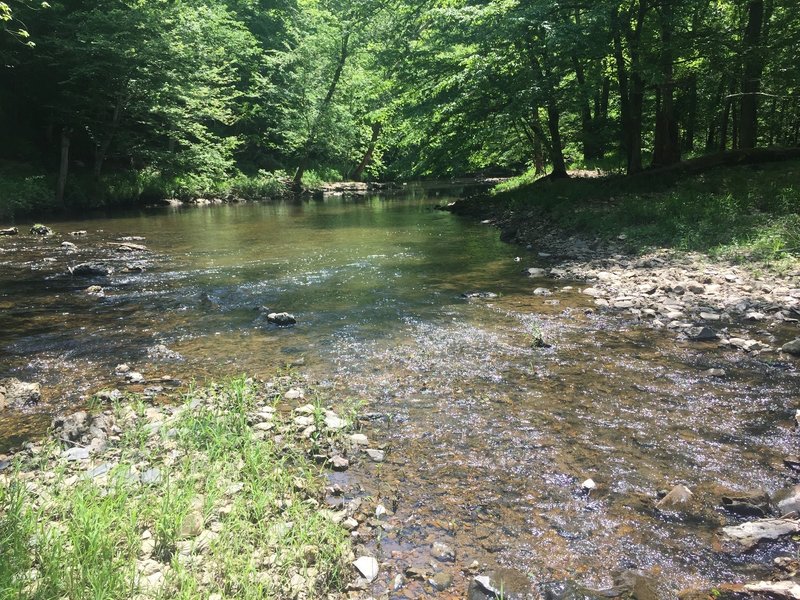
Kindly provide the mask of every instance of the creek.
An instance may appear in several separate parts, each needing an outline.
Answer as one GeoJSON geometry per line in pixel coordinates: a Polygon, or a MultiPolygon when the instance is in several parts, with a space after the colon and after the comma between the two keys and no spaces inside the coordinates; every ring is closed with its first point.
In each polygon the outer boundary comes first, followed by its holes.
{"type": "MultiPolygon", "coordinates": [[[[781,463],[797,447],[791,419],[797,406],[798,374],[792,362],[676,340],[670,332],[650,329],[628,318],[597,313],[576,282],[549,280],[553,295],[533,296],[534,284],[522,271],[538,262],[535,253],[501,243],[496,229],[433,209],[461,192],[456,188],[413,185],[400,194],[280,203],[146,209],[81,220],[50,223],[57,236],[0,238],[0,375],[42,382],[43,400],[35,409],[6,412],[0,424],[0,445],[8,448],[46,429],[53,413],[81,403],[90,393],[119,384],[113,368],[125,362],[152,382],[166,375],[187,382],[243,373],[268,376],[279,367],[293,363],[337,397],[363,398],[369,436],[385,445],[386,461],[334,476],[334,481],[358,485],[393,511],[387,532],[365,543],[386,561],[409,565],[430,561],[430,544],[443,541],[455,550],[459,568],[472,562],[514,568],[537,582],[570,579],[597,586],[609,585],[612,570],[636,568],[661,577],[674,588],[756,578],[787,543],[745,554],[720,551],[718,527],[739,521],[719,508],[688,517],[661,513],[651,507],[657,491],[682,483],[711,497],[722,489],[775,491],[793,482],[781,463]],[[86,261],[101,261],[116,268],[110,278],[73,278],[67,268],[86,261]],[[298,325],[282,329],[267,323],[264,309],[294,313],[298,325]],[[121,253],[115,245],[132,236],[149,251],[121,253]],[[462,292],[489,291],[497,297],[464,299],[462,292]],[[541,349],[532,343],[540,331],[553,347],[541,349]],[[599,485],[590,495],[580,489],[587,477],[599,485]],[[92,283],[104,287],[103,298],[85,293],[92,283]],[[723,366],[727,377],[713,378],[705,370],[723,366]],[[152,355],[158,344],[180,355],[152,355]],[[78,245],[74,251],[60,246],[66,240],[78,245]],[[73,230],[86,230],[86,236],[69,237],[73,230]]],[[[428,590],[419,581],[406,587],[401,598],[428,590]]],[[[385,587],[391,570],[378,582],[385,587]]]]}

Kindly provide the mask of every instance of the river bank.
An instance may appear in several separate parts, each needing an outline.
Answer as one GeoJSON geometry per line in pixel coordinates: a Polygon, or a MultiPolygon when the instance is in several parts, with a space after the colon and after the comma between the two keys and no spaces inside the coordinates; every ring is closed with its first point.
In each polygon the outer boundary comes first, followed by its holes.
{"type": "Polygon", "coordinates": [[[326,487],[325,470],[345,470],[377,451],[358,429],[353,406],[340,406],[337,413],[297,375],[287,374],[265,381],[239,379],[192,390],[168,403],[157,404],[139,395],[105,391],[94,396],[89,410],[57,415],[49,436],[0,461],[0,525],[3,560],[0,569],[0,586],[6,595],[25,598],[82,597],[102,590],[104,597],[127,598],[294,598],[347,597],[344,587],[374,580],[379,565],[365,550],[350,542],[372,527],[365,523],[376,507],[362,500],[341,506],[325,501],[343,494],[343,488],[326,487]]]}

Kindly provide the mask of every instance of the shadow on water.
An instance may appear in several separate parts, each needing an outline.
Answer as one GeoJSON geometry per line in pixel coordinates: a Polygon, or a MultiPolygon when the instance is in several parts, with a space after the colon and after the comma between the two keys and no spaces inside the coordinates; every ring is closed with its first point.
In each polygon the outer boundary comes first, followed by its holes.
{"type": "Polygon", "coordinates": [[[6,446],[46,427],[52,412],[81,402],[81,396],[120,383],[112,372],[123,361],[152,380],[167,374],[185,381],[243,373],[266,376],[285,363],[304,361],[304,369],[336,396],[361,396],[381,418],[368,425],[370,438],[386,442],[387,464],[370,465],[346,477],[396,509],[389,533],[363,542],[394,566],[430,561],[430,543],[443,540],[455,548],[460,566],[478,562],[513,567],[539,581],[572,578],[605,586],[613,569],[634,567],[661,574],[676,586],[746,578],[766,557],[719,553],[715,532],[732,517],[713,509],[698,520],[670,519],[652,510],[656,491],[682,482],[699,491],[715,487],[776,490],[789,482],[779,463],[796,445],[787,417],[796,408],[797,372],[785,364],[679,343],[670,335],[635,323],[588,313],[587,299],[561,282],[547,282],[555,294],[538,298],[520,271],[536,261],[514,262],[520,249],[500,243],[496,230],[432,209],[451,197],[413,188],[403,195],[263,205],[249,204],[130,212],[100,219],[54,223],[54,238],[0,238],[0,375],[44,382],[44,403],[30,412],[6,411],[0,430],[6,446]],[[98,260],[116,268],[110,278],[80,279],[69,275],[68,266],[98,260]],[[280,330],[266,323],[262,308],[295,313],[298,326],[280,330]],[[112,244],[128,236],[141,236],[149,251],[121,253],[112,244]],[[149,357],[148,348],[164,343],[181,358],[149,357]],[[496,298],[465,300],[459,294],[472,290],[494,291],[496,298]],[[541,350],[531,343],[540,330],[555,347],[541,350]],[[581,493],[581,482],[590,477],[599,484],[597,494],[581,493]],[[710,379],[703,371],[724,364],[726,379],[710,379]],[[87,286],[102,285],[105,297],[87,295],[87,286]],[[61,248],[65,239],[78,245],[76,252],[61,248]],[[74,238],[65,234],[82,228],[88,235],[74,238]]]}

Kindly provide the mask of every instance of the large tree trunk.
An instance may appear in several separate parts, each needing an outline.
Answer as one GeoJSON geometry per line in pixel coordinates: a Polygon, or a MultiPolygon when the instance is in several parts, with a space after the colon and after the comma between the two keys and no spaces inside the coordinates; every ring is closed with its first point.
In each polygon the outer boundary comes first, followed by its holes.
{"type": "Polygon", "coordinates": [[[614,54],[617,77],[618,92],[620,97],[620,141],[622,149],[625,152],[628,169],[630,166],[630,147],[631,143],[630,138],[631,125],[630,108],[629,81],[623,52],[622,41],[622,28],[620,16],[616,8],[612,14],[613,42],[614,54]]]}
{"type": "Polygon", "coordinates": [[[375,148],[378,139],[382,130],[382,124],[378,122],[374,122],[372,125],[372,132],[370,141],[364,155],[354,171],[351,178],[356,181],[360,181],[366,167],[370,164],[375,148]]]}
{"type": "Polygon", "coordinates": [[[57,182],[56,195],[56,201],[59,206],[64,206],[64,198],[69,166],[69,153],[72,130],[64,125],[61,130],[60,163],[59,174],[57,182]]]}
{"type": "Polygon", "coordinates": [[[763,66],[763,60],[761,54],[761,37],[764,13],[764,0],[750,0],[748,4],[748,21],[743,38],[744,68],[744,76],[742,84],[742,93],[739,123],[739,147],[746,149],[756,147],[757,141],[758,95],[760,91],[760,82],[763,66]]]}
{"type": "Polygon", "coordinates": [[[642,73],[642,68],[640,58],[640,46],[645,17],[648,7],[647,0],[639,0],[635,28],[628,31],[628,44],[631,57],[630,121],[630,153],[628,165],[628,174],[636,173],[642,170],[642,150],[643,112],[645,85],[642,73]]]}
{"type": "Polygon", "coordinates": [[[679,162],[681,156],[679,138],[679,128],[674,109],[674,91],[672,47],[672,6],[670,0],[666,0],[663,4],[661,10],[661,69],[662,81],[658,91],[660,101],[657,108],[653,157],[651,166],[658,167],[667,166],[679,162]]]}
{"type": "Polygon", "coordinates": [[[350,32],[345,32],[342,37],[339,55],[337,61],[333,76],[329,84],[327,92],[320,105],[301,153],[299,164],[293,179],[293,187],[299,190],[302,184],[302,179],[308,167],[312,149],[315,142],[318,128],[322,119],[326,114],[338,86],[340,78],[348,57],[349,51],[349,42],[350,32]]]}

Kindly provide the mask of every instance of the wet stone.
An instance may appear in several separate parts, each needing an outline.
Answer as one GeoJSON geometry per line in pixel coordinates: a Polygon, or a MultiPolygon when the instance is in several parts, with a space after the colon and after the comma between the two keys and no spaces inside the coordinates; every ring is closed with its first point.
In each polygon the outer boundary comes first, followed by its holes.
{"type": "Polygon", "coordinates": [[[800,532],[800,522],[788,519],[762,519],[745,523],[735,526],[724,527],[722,531],[725,536],[746,548],[751,548],[764,541],[774,541],[787,536],[800,532]]]}
{"type": "Polygon", "coordinates": [[[693,341],[712,341],[718,339],[717,333],[712,329],[708,327],[692,327],[687,330],[686,334],[687,338],[693,341]]]}
{"type": "Polygon", "coordinates": [[[100,263],[82,263],[68,269],[74,277],[106,277],[114,273],[113,267],[100,263]]]}
{"type": "Polygon", "coordinates": [[[783,353],[800,356],[800,337],[785,344],[780,348],[783,353]]]}
{"type": "Polygon", "coordinates": [[[448,573],[442,572],[434,575],[429,581],[433,588],[438,591],[443,591],[449,588],[452,584],[453,580],[453,576],[448,573]]]}
{"type": "Polygon", "coordinates": [[[678,510],[686,507],[693,497],[693,493],[685,485],[676,485],[669,493],[656,504],[656,508],[663,510],[678,510]]]}
{"type": "Polygon", "coordinates": [[[285,312],[278,313],[272,312],[267,315],[268,322],[276,325],[280,327],[286,327],[291,326],[297,323],[296,318],[292,314],[285,312]]]}
{"type": "Polygon", "coordinates": [[[448,545],[441,542],[436,542],[432,544],[431,555],[436,559],[442,562],[455,562],[455,551],[448,545]]]}

